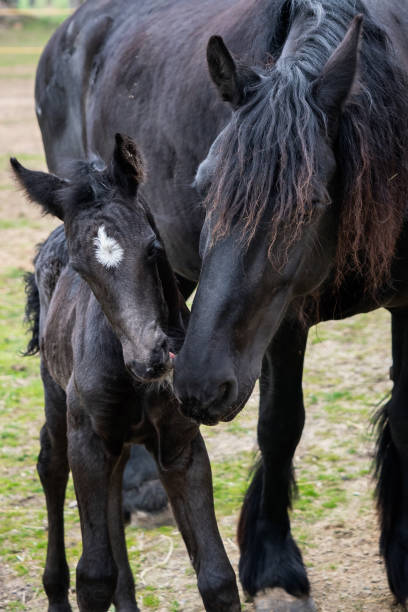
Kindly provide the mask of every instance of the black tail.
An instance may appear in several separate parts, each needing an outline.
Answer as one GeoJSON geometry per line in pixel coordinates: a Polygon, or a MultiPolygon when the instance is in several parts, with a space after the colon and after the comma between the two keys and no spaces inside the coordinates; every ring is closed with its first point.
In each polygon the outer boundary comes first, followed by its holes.
{"type": "Polygon", "coordinates": [[[29,272],[24,275],[25,287],[25,292],[27,297],[25,311],[25,318],[31,337],[24,355],[27,356],[38,354],[40,348],[39,343],[39,332],[40,306],[39,293],[34,274],[29,272]]]}
{"type": "Polygon", "coordinates": [[[387,404],[380,409],[375,417],[375,424],[377,428],[378,436],[376,447],[375,474],[377,481],[376,489],[377,507],[379,516],[381,531],[380,549],[383,555],[388,547],[392,526],[395,525],[396,513],[400,506],[399,500],[400,492],[401,476],[397,452],[394,444],[392,440],[389,420],[388,415],[387,404]]]}
{"type": "Polygon", "coordinates": [[[380,545],[380,552],[384,558],[390,588],[396,597],[397,602],[405,606],[408,601],[408,585],[407,581],[408,569],[407,551],[408,545],[407,527],[408,523],[404,509],[404,500],[402,492],[403,484],[403,475],[401,463],[395,444],[392,438],[391,426],[389,420],[390,402],[376,415],[376,423],[379,435],[377,443],[376,454],[375,475],[379,479],[376,487],[377,505],[381,530],[380,545]]]}

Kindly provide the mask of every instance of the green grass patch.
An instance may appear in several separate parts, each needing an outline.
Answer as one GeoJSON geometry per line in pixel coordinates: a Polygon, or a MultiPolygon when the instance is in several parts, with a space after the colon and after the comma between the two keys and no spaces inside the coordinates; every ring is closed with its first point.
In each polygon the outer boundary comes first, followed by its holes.
{"type": "MultiPolygon", "coordinates": [[[[45,168],[45,158],[44,154],[32,154],[18,153],[18,159],[21,163],[25,164],[26,163],[33,164],[39,167],[42,166],[45,168]]],[[[12,152],[7,152],[0,155],[0,170],[10,171],[10,157],[14,156],[12,152]]]]}
{"type": "Polygon", "coordinates": [[[250,468],[253,463],[253,453],[242,453],[233,460],[229,460],[212,464],[215,507],[217,515],[229,515],[238,513],[240,507],[242,503],[249,480],[249,476],[250,468]]]}
{"type": "Polygon", "coordinates": [[[47,42],[57,27],[65,20],[66,16],[62,15],[48,16],[37,16],[20,15],[16,16],[11,16],[7,18],[7,27],[3,27],[1,33],[1,47],[27,47],[44,46],[47,42]]]}

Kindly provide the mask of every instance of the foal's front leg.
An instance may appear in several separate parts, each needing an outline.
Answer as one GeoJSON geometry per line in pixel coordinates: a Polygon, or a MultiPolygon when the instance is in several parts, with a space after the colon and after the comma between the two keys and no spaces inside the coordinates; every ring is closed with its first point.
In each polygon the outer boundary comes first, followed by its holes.
{"type": "MultiPolygon", "coordinates": [[[[185,448],[178,443],[181,453],[174,462],[163,469],[160,458],[155,451],[161,479],[166,490],[179,528],[184,540],[197,577],[198,586],[206,610],[212,612],[237,612],[241,610],[235,575],[227,556],[219,533],[214,511],[211,470],[205,445],[198,429],[191,442],[187,442],[192,432],[186,434],[185,448]]],[[[183,439],[183,426],[186,420],[180,416],[180,423],[175,423],[164,432],[168,447],[172,446],[171,433],[176,431],[179,439],[183,439]]]]}
{"type": "Polygon", "coordinates": [[[136,603],[135,596],[135,585],[128,558],[124,527],[122,499],[122,493],[123,473],[130,454],[130,449],[125,447],[112,473],[108,511],[109,515],[109,533],[114,557],[118,570],[118,578],[115,592],[113,600],[116,612],[136,612],[139,610],[136,603]]]}
{"type": "Polygon", "coordinates": [[[315,610],[314,605],[309,596],[310,587],[300,551],[292,537],[288,512],[291,504],[291,488],[293,484],[292,461],[296,447],[300,439],[304,423],[304,411],[302,389],[303,360],[308,330],[298,321],[284,321],[271,344],[264,358],[260,383],[261,396],[258,429],[258,441],[262,455],[261,460],[245,498],[239,523],[238,534],[241,556],[239,567],[241,582],[245,591],[253,596],[274,588],[264,605],[260,601],[258,609],[285,612],[315,610]]]}
{"type": "MultiPolygon", "coordinates": [[[[77,599],[80,612],[104,612],[108,610],[113,600],[118,578],[118,569],[112,548],[109,530],[109,515],[112,479],[112,475],[121,455],[110,452],[100,437],[96,435],[92,428],[90,419],[81,406],[78,398],[71,385],[68,397],[68,455],[73,477],[80,515],[83,547],[83,552],[77,567],[77,599]]],[[[133,611],[137,610],[134,593],[127,591],[128,602],[117,609],[133,611]]],[[[122,521],[121,508],[117,520],[122,521]]]]}

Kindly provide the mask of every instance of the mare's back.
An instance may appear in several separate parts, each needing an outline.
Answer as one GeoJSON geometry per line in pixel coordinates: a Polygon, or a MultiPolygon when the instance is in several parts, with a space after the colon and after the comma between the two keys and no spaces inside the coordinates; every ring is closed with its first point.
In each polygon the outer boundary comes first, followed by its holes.
{"type": "MultiPolygon", "coordinates": [[[[66,157],[84,157],[96,150],[106,161],[111,153],[111,133],[116,130],[129,134],[139,143],[146,157],[149,176],[141,191],[149,202],[173,269],[187,278],[197,280],[201,264],[198,252],[200,230],[203,222],[203,211],[197,194],[191,186],[198,165],[206,156],[211,143],[227,122],[231,112],[229,107],[221,101],[209,76],[206,61],[206,47],[210,34],[221,34],[233,52],[249,63],[264,63],[269,54],[276,55],[284,42],[288,25],[288,16],[284,9],[287,0],[155,0],[105,2],[89,0],[56,32],[42,56],[37,74],[36,95],[39,120],[49,167],[53,172],[62,171],[66,157]]],[[[408,69],[408,8],[404,0],[365,0],[365,4],[356,2],[356,10],[365,5],[388,31],[408,69]]],[[[343,3],[336,0],[325,0],[321,3],[335,10],[343,3]]]]}

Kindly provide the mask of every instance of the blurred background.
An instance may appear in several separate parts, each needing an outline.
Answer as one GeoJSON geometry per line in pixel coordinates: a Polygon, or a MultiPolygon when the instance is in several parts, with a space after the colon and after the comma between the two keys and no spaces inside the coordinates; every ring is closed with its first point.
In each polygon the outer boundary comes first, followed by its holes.
{"type": "MultiPolygon", "coordinates": [[[[17,191],[9,170],[9,156],[15,156],[29,168],[47,170],[34,110],[34,84],[36,67],[41,51],[53,32],[78,3],[72,0],[0,0],[0,610],[26,610],[42,612],[47,608],[41,580],[46,550],[47,523],[44,498],[35,468],[39,447],[38,438],[43,419],[43,404],[38,357],[25,358],[21,356],[27,341],[23,321],[25,295],[23,281],[24,270],[31,270],[36,244],[44,240],[57,221],[44,216],[17,191]]],[[[390,364],[389,317],[384,310],[345,321],[320,325],[311,331],[306,360],[304,391],[307,414],[305,433],[296,456],[299,496],[294,505],[293,516],[294,533],[303,551],[319,611],[331,612],[359,610],[382,612],[390,608],[391,600],[378,550],[378,535],[372,494],[373,485],[369,475],[375,441],[370,426],[371,416],[390,389],[388,370],[390,364]]],[[[203,610],[195,584],[195,578],[182,541],[173,524],[154,528],[132,524],[127,530],[129,553],[138,588],[138,600],[142,610],[199,612],[203,610]]],[[[238,552],[235,535],[237,519],[255,454],[258,391],[256,387],[248,405],[234,421],[203,430],[212,462],[216,511],[227,552],[237,570],[238,552]]],[[[71,571],[72,601],[75,610],[75,566],[80,554],[80,538],[75,498],[70,480],[66,506],[66,546],[71,571]]],[[[242,609],[253,610],[251,603],[244,603],[242,609]]]]}

